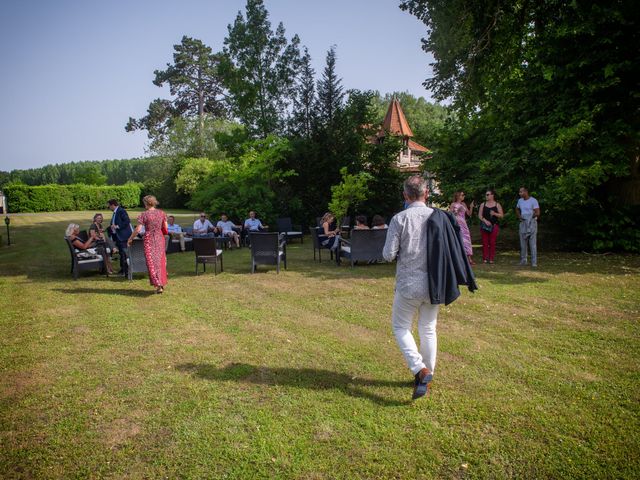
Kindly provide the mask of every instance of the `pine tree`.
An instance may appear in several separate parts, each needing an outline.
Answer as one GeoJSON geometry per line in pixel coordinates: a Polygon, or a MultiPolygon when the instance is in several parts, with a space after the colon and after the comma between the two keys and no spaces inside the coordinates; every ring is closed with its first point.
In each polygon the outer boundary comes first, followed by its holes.
{"type": "Polygon", "coordinates": [[[342,108],[344,96],[341,80],[336,74],[336,46],[334,45],[328,50],[326,58],[326,64],[323,72],[322,79],[318,81],[317,91],[318,99],[317,98],[320,120],[321,124],[326,127],[332,125],[337,113],[342,108]]]}
{"type": "Polygon", "coordinates": [[[226,108],[223,98],[223,89],[218,70],[220,56],[212,53],[212,49],[197,39],[183,36],[180,44],[174,45],[174,64],[167,64],[167,70],[154,70],[154,85],[161,87],[168,83],[173,100],[157,99],[150,103],[147,116],[138,119],[130,118],[124,129],[129,132],[141,129],[147,130],[151,143],[152,151],[164,142],[171,128],[177,118],[189,119],[197,116],[198,120],[196,127],[198,143],[203,145],[203,139],[206,115],[224,118],[226,114],[226,108]]]}
{"type": "Polygon", "coordinates": [[[301,65],[301,70],[296,82],[296,89],[293,104],[293,111],[291,116],[290,127],[291,133],[309,138],[311,134],[315,118],[315,71],[311,65],[311,58],[307,48],[305,47],[301,65]]]}

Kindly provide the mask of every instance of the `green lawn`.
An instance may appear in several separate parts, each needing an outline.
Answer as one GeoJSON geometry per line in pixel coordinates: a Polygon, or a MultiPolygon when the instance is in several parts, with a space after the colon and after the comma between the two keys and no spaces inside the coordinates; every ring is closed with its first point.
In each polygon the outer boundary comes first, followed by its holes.
{"type": "Polygon", "coordinates": [[[248,249],[224,252],[225,273],[194,276],[193,252],[168,256],[170,282],[164,295],[153,295],[147,279],[140,275],[132,282],[85,272],[77,282],[70,277],[68,251],[61,237],[70,220],[88,228],[90,212],[13,217],[11,247],[0,248],[0,478],[345,478],[636,478],[640,469],[640,297],[638,256],[541,253],[539,270],[517,267],[517,251],[501,251],[496,264],[476,267],[480,290],[440,310],[438,365],[431,398],[411,403],[410,376],[392,336],[389,321],[394,281],[394,265],[339,267],[328,261],[314,262],[310,240],[289,246],[289,270],[276,275],[274,267],[250,275],[248,249]]]}

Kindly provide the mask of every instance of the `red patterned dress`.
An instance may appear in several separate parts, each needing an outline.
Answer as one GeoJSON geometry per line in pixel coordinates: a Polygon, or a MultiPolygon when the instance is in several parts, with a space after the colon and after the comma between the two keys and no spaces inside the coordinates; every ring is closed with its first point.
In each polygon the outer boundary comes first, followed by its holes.
{"type": "Polygon", "coordinates": [[[162,210],[154,209],[148,209],[138,216],[138,224],[144,225],[145,229],[143,240],[144,251],[149,274],[150,283],[156,287],[164,287],[167,283],[166,257],[165,250],[165,241],[162,229],[164,222],[166,222],[166,215],[162,210]]]}

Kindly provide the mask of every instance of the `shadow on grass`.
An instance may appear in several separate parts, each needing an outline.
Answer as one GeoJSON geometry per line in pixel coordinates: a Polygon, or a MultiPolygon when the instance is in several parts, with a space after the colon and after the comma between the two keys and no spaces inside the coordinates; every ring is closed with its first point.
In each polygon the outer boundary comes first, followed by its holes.
{"type": "Polygon", "coordinates": [[[85,288],[87,287],[77,288],[70,287],[68,288],[56,288],[55,291],[67,294],[76,294],[81,295],[88,294],[117,295],[121,295],[137,297],[147,297],[156,295],[153,290],[138,290],[126,288],[118,288],[114,289],[104,288],[85,288]]]}
{"type": "Polygon", "coordinates": [[[363,398],[383,406],[407,406],[411,401],[400,401],[390,400],[365,390],[366,387],[404,387],[409,396],[410,391],[408,382],[379,380],[371,380],[359,378],[354,378],[349,375],[322,369],[257,367],[253,365],[238,363],[233,363],[221,368],[216,367],[210,364],[200,364],[189,363],[176,366],[177,371],[186,372],[203,379],[213,381],[233,381],[263,385],[284,386],[314,390],[338,390],[356,398],[363,398]]]}

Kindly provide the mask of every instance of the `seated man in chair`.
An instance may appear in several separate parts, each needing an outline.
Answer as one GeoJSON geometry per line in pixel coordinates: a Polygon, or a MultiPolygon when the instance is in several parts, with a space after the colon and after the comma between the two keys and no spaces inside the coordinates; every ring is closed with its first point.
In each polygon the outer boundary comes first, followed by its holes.
{"type": "Polygon", "coordinates": [[[193,227],[193,237],[213,237],[215,230],[216,230],[212,223],[206,218],[206,212],[201,212],[198,219],[194,222],[193,227]]]}
{"type": "Polygon", "coordinates": [[[244,225],[244,229],[250,232],[258,232],[269,227],[267,225],[263,225],[261,221],[256,217],[256,211],[249,211],[249,218],[245,220],[244,225]]]}
{"type": "Polygon", "coordinates": [[[230,237],[235,243],[236,247],[240,248],[240,238],[238,234],[233,228],[242,228],[238,225],[236,225],[231,221],[229,220],[227,214],[222,212],[221,216],[221,220],[217,222],[216,227],[223,237],[230,237]]]}
{"type": "Polygon", "coordinates": [[[168,222],[167,225],[169,234],[171,239],[175,239],[179,240],[181,251],[185,252],[185,237],[184,233],[179,225],[175,223],[175,218],[172,214],[167,217],[168,222]]]}

